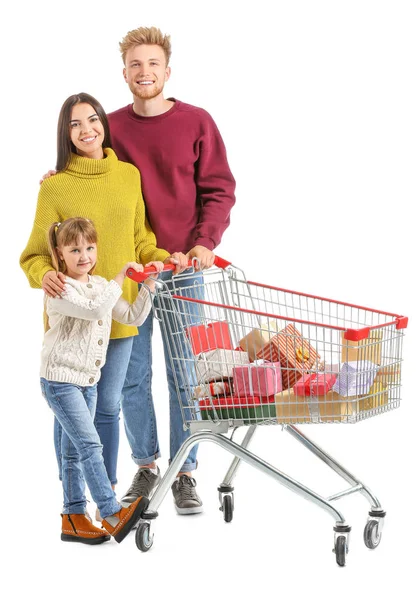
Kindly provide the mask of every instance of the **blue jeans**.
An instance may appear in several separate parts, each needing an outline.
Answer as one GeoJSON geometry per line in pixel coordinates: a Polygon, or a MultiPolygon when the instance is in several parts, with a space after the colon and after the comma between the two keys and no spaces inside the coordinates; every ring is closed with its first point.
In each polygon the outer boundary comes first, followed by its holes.
{"type": "MultiPolygon", "coordinates": [[[[134,337],[110,340],[107,352],[106,362],[101,371],[101,377],[98,383],[98,395],[96,413],[94,422],[103,446],[103,456],[109,479],[114,486],[117,482],[117,467],[119,440],[119,419],[121,394],[131,354],[134,337]]],[[[54,440],[59,471],[60,479],[62,478],[61,471],[62,458],[61,451],[61,437],[62,433],[59,421],[55,418],[54,429],[54,440]]]]}
{"type": "MultiPolygon", "coordinates": [[[[132,452],[132,458],[137,465],[146,465],[160,457],[160,453],[155,413],[151,388],[152,378],[152,348],[153,316],[152,311],[138,331],[138,335],[134,339],[132,352],[123,391],[122,406],[126,433],[132,452]]],[[[165,320],[159,323],[163,340],[170,405],[170,461],[190,434],[183,428],[183,410],[186,420],[191,418],[188,402],[191,396],[190,388],[195,385],[195,375],[192,362],[188,362],[190,355],[189,346],[185,344],[182,336],[169,335],[167,340],[164,332],[165,328],[172,333],[186,325],[190,326],[200,322],[201,306],[186,302],[186,311],[179,311],[178,318],[169,312],[173,310],[168,300],[164,300],[166,311],[158,311],[158,316],[165,320]],[[188,359],[175,362],[175,379],[169,355],[175,352],[188,359]],[[180,403],[185,407],[181,410],[180,403]],[[187,312],[187,316],[181,314],[187,312]]],[[[188,297],[203,298],[202,274],[198,273],[188,278],[173,278],[171,272],[163,272],[160,277],[168,286],[171,291],[177,291],[179,287],[190,286],[196,282],[199,287],[192,293],[188,289],[188,297]]],[[[187,472],[197,468],[197,454],[198,446],[193,446],[180,471],[187,472]]],[[[158,307],[158,302],[155,298],[154,307],[158,307]]]]}
{"type": "Polygon", "coordinates": [[[41,387],[43,395],[62,428],[61,441],[62,471],[62,481],[64,498],[63,509],[63,514],[84,514],[86,506],[85,485],[86,481],[92,496],[99,509],[101,516],[105,518],[118,512],[122,507],[117,501],[107,474],[102,454],[102,446],[93,421],[96,407],[97,393],[97,386],[82,387],[72,384],[48,381],[41,377],[41,387]]]}

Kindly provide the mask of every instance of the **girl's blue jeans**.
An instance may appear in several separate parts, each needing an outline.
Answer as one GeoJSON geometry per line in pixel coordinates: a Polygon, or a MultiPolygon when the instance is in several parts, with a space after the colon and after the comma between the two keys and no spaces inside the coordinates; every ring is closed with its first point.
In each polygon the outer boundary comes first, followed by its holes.
{"type": "Polygon", "coordinates": [[[51,381],[41,378],[41,387],[43,395],[61,427],[61,461],[63,494],[64,492],[63,514],[84,514],[86,506],[85,480],[89,488],[92,498],[98,506],[102,519],[118,512],[122,507],[117,501],[106,470],[102,453],[102,445],[94,424],[94,418],[97,396],[97,385],[84,387],[71,384],[51,381]]]}

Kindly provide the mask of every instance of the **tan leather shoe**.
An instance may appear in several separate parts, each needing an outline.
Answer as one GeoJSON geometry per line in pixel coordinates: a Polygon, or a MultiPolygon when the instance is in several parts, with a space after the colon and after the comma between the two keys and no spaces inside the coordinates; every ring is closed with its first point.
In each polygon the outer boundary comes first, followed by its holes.
{"type": "Polygon", "coordinates": [[[147,507],[150,501],[145,497],[139,497],[131,504],[125,507],[123,506],[119,512],[106,518],[102,522],[103,527],[113,536],[115,540],[119,543],[124,539],[141,518],[143,512],[147,507]]]}
{"type": "Polygon", "coordinates": [[[62,514],[62,527],[61,540],[64,541],[77,542],[92,545],[96,545],[110,540],[110,537],[105,530],[95,527],[85,514],[62,514]]]}

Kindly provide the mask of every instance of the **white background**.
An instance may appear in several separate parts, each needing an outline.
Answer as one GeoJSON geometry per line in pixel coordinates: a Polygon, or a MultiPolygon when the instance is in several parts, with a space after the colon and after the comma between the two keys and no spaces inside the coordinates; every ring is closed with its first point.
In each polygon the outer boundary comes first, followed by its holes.
{"type": "MultiPolygon", "coordinates": [[[[401,586],[415,584],[418,508],[413,488],[418,477],[418,279],[419,124],[419,3],[402,0],[212,2],[75,1],[71,2],[13,2],[1,11],[2,93],[1,97],[2,207],[2,414],[1,437],[2,479],[1,542],[5,575],[1,581],[9,599],[40,595],[45,598],[110,597],[200,596],[353,598],[400,594],[401,586]],[[202,517],[177,517],[169,494],[161,506],[153,549],[145,555],[136,550],[133,535],[120,546],[113,542],[96,548],[61,543],[59,538],[61,494],[52,443],[52,417],[39,392],[38,366],[42,335],[42,292],[30,290],[17,261],[31,230],[40,176],[55,164],[55,132],[59,108],[66,97],[81,90],[96,96],[109,112],[132,101],[122,77],[118,43],[129,29],[154,24],[173,36],[172,75],[165,94],[208,109],[216,121],[226,142],[230,164],[237,181],[237,205],[218,253],[245,269],[247,278],[410,316],[404,352],[402,408],[356,425],[301,428],[364,481],[381,500],[388,513],[382,543],[374,552],[363,546],[362,534],[369,507],[363,497],[351,496],[338,504],[353,528],[347,568],[339,569],[332,554],[333,522],[329,515],[244,465],[236,481],[236,508],[233,522],[227,526],[218,510],[217,490],[231,457],[212,444],[200,447],[197,478],[206,509],[202,517]]],[[[261,429],[252,449],[288,473],[327,496],[348,486],[327,471],[277,427],[261,429]]],[[[164,465],[168,456],[168,410],[160,343],[156,338],[154,387],[164,465]]],[[[135,471],[122,430],[118,493],[123,493],[135,471]]]]}

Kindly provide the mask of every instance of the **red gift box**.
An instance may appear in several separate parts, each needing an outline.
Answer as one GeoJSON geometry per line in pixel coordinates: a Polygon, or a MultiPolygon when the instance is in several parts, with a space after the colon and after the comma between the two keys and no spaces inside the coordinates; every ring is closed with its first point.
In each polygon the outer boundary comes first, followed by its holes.
{"type": "Polygon", "coordinates": [[[275,363],[267,363],[259,365],[255,363],[249,366],[241,366],[233,368],[233,381],[235,394],[239,396],[251,396],[258,395],[264,397],[271,396],[282,391],[282,377],[281,366],[279,362],[275,363]]]}
{"type": "Polygon", "coordinates": [[[309,374],[305,374],[293,387],[294,394],[297,396],[323,396],[332,388],[337,378],[336,374],[330,374],[313,373],[309,374]]]}
{"type": "Polygon", "coordinates": [[[229,327],[227,322],[215,322],[207,324],[199,325],[186,328],[186,333],[191,343],[192,349],[195,355],[212,350],[219,349],[227,349],[232,350],[233,348],[230,336],[229,327]]]}
{"type": "Polygon", "coordinates": [[[237,397],[239,396],[230,396],[228,397],[223,397],[199,399],[199,403],[200,409],[206,409],[214,407],[225,408],[230,408],[244,406],[261,405],[259,404],[274,403],[274,395],[267,398],[261,398],[257,396],[237,397]]]}
{"type": "Polygon", "coordinates": [[[301,378],[303,374],[311,368],[317,359],[320,360],[320,356],[307,340],[303,338],[297,329],[290,323],[286,328],[270,339],[270,341],[257,353],[257,357],[274,362],[280,362],[283,370],[282,381],[283,389],[293,387],[297,380],[301,378]]]}

